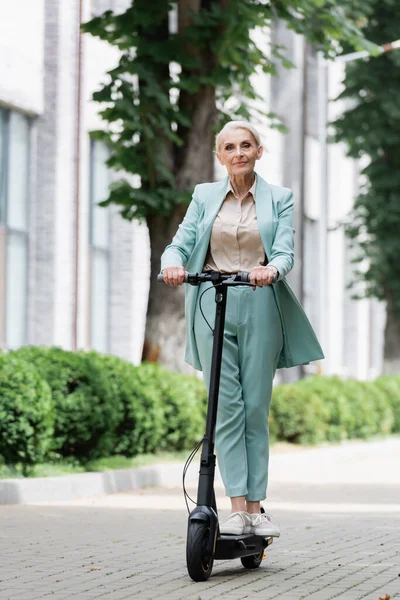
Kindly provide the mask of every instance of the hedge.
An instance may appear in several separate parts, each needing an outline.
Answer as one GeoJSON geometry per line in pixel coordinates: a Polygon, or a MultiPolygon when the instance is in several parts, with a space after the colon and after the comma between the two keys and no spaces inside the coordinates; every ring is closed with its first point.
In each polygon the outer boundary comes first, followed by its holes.
{"type": "Polygon", "coordinates": [[[154,452],[159,446],[165,427],[164,409],[162,402],[158,381],[154,380],[148,380],[141,375],[141,369],[126,361],[113,356],[105,355],[98,356],[95,352],[90,352],[89,357],[93,358],[97,356],[101,363],[110,383],[114,382],[114,400],[122,406],[122,414],[114,431],[114,453],[129,456],[134,456],[138,454],[154,452]]]}
{"type": "Polygon", "coordinates": [[[151,385],[157,389],[159,394],[164,413],[164,429],[163,434],[157,447],[161,450],[181,450],[192,448],[204,435],[207,401],[207,393],[203,382],[195,377],[171,372],[156,364],[144,363],[138,369],[139,378],[142,384],[146,386],[151,385]]]}
{"type": "Polygon", "coordinates": [[[22,463],[24,475],[29,473],[30,467],[44,459],[52,443],[54,423],[54,413],[51,392],[48,385],[38,374],[33,366],[17,357],[12,355],[0,354],[0,453],[5,463],[10,465],[22,463]]]}
{"type": "MultiPolygon", "coordinates": [[[[204,427],[207,395],[204,383],[197,377],[172,373],[159,365],[144,363],[138,366],[113,356],[103,355],[96,352],[69,352],[56,347],[26,346],[4,355],[28,364],[31,370],[35,371],[37,379],[49,387],[53,408],[54,431],[49,441],[46,454],[36,458],[54,461],[67,458],[84,463],[93,459],[116,455],[132,456],[163,450],[171,451],[189,449],[202,438],[204,427]]],[[[0,454],[8,465],[19,461],[18,456],[4,455],[0,448],[0,454]]]]}
{"type": "Polygon", "coordinates": [[[381,376],[374,381],[375,385],[381,389],[385,395],[392,409],[393,413],[393,417],[392,432],[400,432],[400,377],[381,376]]]}
{"type": "Polygon", "coordinates": [[[328,377],[314,376],[296,383],[297,388],[305,393],[312,403],[317,397],[324,405],[325,413],[315,417],[324,423],[326,428],[324,439],[331,441],[338,441],[353,438],[366,438],[376,434],[387,434],[393,430],[394,418],[394,411],[391,405],[390,397],[382,391],[381,387],[372,382],[363,382],[352,379],[342,380],[337,377],[328,377]]]}
{"type": "MultiPolygon", "coordinates": [[[[9,465],[22,464],[26,473],[34,463],[67,459],[84,463],[92,459],[116,455],[134,456],[159,450],[182,450],[192,448],[204,433],[207,398],[204,383],[198,377],[169,372],[160,365],[144,363],[137,366],[116,357],[92,352],[71,352],[56,348],[27,346],[0,356],[0,459],[9,465]]],[[[270,436],[272,441],[280,440],[301,444],[307,444],[400,433],[400,377],[383,376],[372,382],[362,382],[351,379],[344,381],[337,377],[314,376],[292,384],[279,385],[274,388],[270,414],[270,436]]]]}
{"type": "Polygon", "coordinates": [[[310,395],[303,389],[296,384],[286,384],[275,387],[272,397],[270,415],[270,433],[272,441],[283,440],[294,443],[305,444],[311,444],[321,442],[326,439],[328,411],[325,406],[323,400],[318,396],[314,394],[310,395]]]}
{"type": "Polygon", "coordinates": [[[122,417],[122,409],[118,397],[118,384],[114,381],[110,380],[99,355],[66,351],[56,347],[43,347],[27,346],[9,353],[35,366],[39,375],[46,381],[50,388],[54,405],[55,419],[54,439],[51,448],[54,457],[73,457],[82,462],[93,459],[113,455],[115,441],[115,429],[122,417]]]}

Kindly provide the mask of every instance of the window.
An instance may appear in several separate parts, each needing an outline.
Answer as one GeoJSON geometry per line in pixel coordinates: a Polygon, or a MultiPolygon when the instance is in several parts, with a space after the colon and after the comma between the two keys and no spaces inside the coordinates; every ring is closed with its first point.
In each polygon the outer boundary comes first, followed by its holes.
{"type": "Polygon", "coordinates": [[[91,146],[90,193],[90,232],[91,262],[90,337],[91,346],[101,352],[107,352],[109,347],[110,261],[110,212],[108,208],[101,207],[97,204],[106,199],[109,194],[110,173],[106,163],[109,157],[109,151],[107,145],[102,142],[92,141],[91,146]]]}
{"type": "Polygon", "coordinates": [[[0,341],[2,345],[10,349],[15,349],[27,343],[27,304],[28,282],[28,252],[29,190],[30,120],[21,113],[0,108],[0,261],[0,293],[1,297],[0,308],[0,341]]]}

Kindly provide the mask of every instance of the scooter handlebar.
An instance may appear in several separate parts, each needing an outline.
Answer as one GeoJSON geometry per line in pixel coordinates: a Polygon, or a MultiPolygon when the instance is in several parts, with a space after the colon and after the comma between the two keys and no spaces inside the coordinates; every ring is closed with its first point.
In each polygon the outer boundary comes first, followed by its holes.
{"type": "MultiPolygon", "coordinates": [[[[194,285],[199,285],[200,283],[208,281],[219,282],[225,281],[234,277],[236,282],[249,283],[250,281],[250,273],[244,271],[239,273],[235,275],[229,275],[212,271],[214,272],[192,273],[185,273],[184,279],[184,283],[188,283],[194,285]]],[[[157,282],[163,282],[163,276],[161,273],[157,275],[157,282]]]]}

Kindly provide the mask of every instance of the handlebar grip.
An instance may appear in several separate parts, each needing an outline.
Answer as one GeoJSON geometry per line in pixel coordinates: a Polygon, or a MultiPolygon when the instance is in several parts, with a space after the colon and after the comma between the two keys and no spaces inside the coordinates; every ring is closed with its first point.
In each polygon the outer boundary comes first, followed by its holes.
{"type": "Polygon", "coordinates": [[[244,271],[239,273],[241,281],[246,283],[250,281],[250,273],[248,272],[244,271]]]}
{"type": "MultiPolygon", "coordinates": [[[[161,273],[157,275],[157,280],[158,282],[162,282],[164,281],[162,273],[161,273]]],[[[188,273],[185,273],[184,278],[184,282],[187,283],[188,283],[188,273]]]]}
{"type": "MultiPolygon", "coordinates": [[[[250,282],[250,273],[244,271],[239,273],[240,278],[242,282],[250,282]]],[[[278,279],[277,276],[276,276],[273,282],[274,283],[276,283],[278,279]]]]}

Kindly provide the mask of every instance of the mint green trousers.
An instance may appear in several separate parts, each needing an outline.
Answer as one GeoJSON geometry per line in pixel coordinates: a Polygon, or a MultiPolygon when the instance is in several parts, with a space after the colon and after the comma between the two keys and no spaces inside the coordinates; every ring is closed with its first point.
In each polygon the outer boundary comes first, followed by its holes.
{"type": "MultiPolygon", "coordinates": [[[[218,408],[215,438],[215,446],[219,470],[226,490],[226,495],[230,497],[245,496],[248,501],[259,501],[265,499],[268,481],[269,441],[268,419],[274,374],[283,343],[281,321],[271,285],[254,290],[248,286],[229,287],[227,301],[218,408]]],[[[200,285],[195,316],[194,330],[205,382],[209,388],[213,339],[212,332],[204,320],[199,308],[200,296],[205,289],[213,286],[209,282],[200,285]]],[[[215,312],[215,291],[211,289],[202,296],[201,305],[208,322],[214,328],[215,312]]]]}

